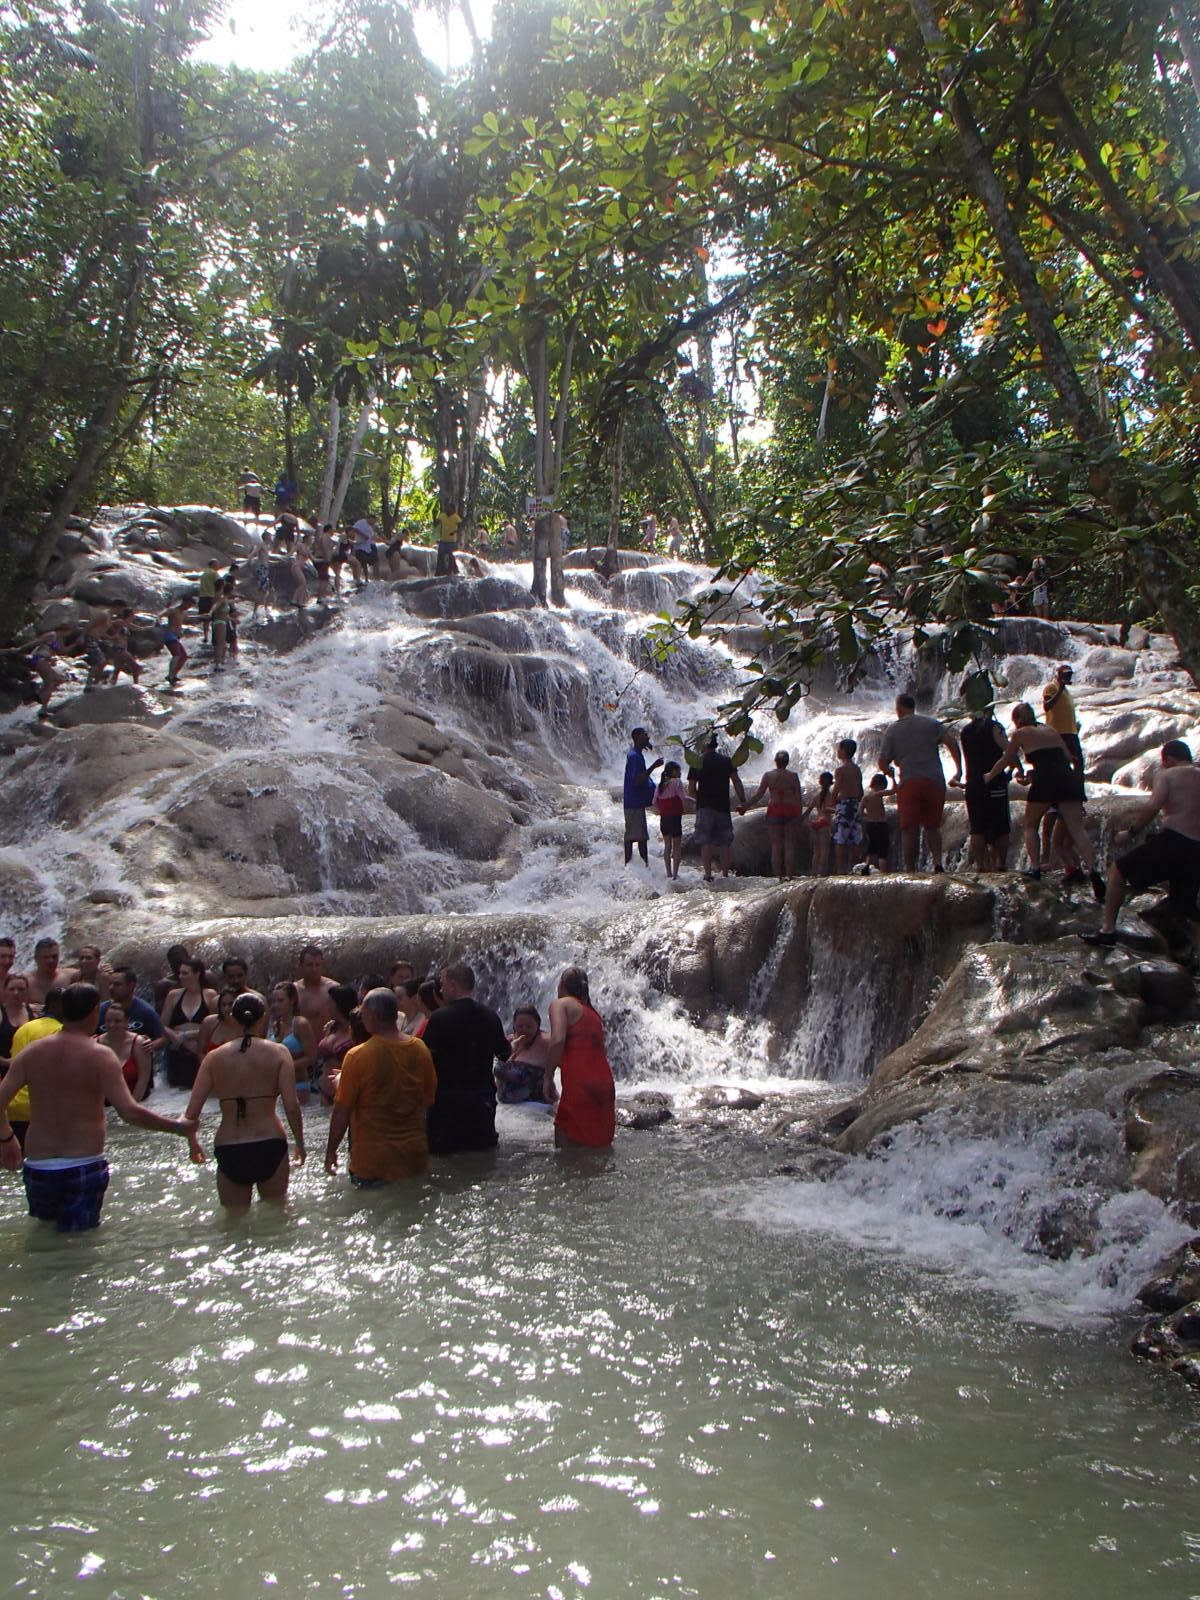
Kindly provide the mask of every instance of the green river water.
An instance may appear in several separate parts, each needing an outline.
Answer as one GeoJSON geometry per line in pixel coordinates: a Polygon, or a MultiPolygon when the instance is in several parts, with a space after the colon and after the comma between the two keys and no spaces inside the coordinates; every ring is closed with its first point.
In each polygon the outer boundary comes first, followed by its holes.
{"type": "Polygon", "coordinates": [[[1105,1321],[1070,1331],[1019,1324],[1000,1295],[844,1239],[755,1225],[755,1182],[772,1171],[767,1156],[747,1154],[731,1169],[729,1144],[672,1132],[622,1135],[612,1156],[565,1159],[519,1128],[494,1162],[442,1164],[427,1183],[390,1194],[356,1195],[321,1172],[321,1113],[308,1112],[313,1163],[296,1180],[288,1209],[227,1223],[216,1211],[212,1169],[190,1170],[177,1142],[117,1127],[111,1141],[114,1173],[100,1233],[66,1240],[27,1221],[18,1179],[1,1183],[4,1595],[137,1597],[382,1596],[397,1592],[496,1597],[675,1596],[908,1600],[908,1596],[1200,1596],[1200,1405],[1195,1394],[1123,1355],[1123,1329],[1105,1321]]]}

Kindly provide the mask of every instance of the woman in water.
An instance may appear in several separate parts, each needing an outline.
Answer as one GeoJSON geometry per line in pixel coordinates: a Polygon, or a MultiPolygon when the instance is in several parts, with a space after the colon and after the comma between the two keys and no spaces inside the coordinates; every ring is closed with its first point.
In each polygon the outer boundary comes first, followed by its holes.
{"type": "Polygon", "coordinates": [[[685,811],[697,809],[694,802],[683,787],[680,764],[674,761],[665,763],[653,803],[660,820],[664,859],[668,879],[678,879],[682,850],[682,819],[685,811]]]}
{"type": "Polygon", "coordinates": [[[313,1071],[313,1087],[318,1090],[323,1103],[332,1106],[341,1070],[342,1060],[349,1049],[357,1042],[354,1035],[352,1017],[358,1002],[354,986],[339,984],[329,990],[329,1000],[333,1010],[333,1018],[327,1023],[316,1048],[316,1058],[313,1071]]]}
{"type": "Polygon", "coordinates": [[[1083,824],[1084,796],[1083,780],[1071,765],[1070,754],[1064,740],[1056,731],[1038,722],[1032,706],[1023,702],[1016,704],[1011,717],[1015,728],[998,760],[984,776],[984,783],[991,783],[1005,770],[1014,766],[1020,774],[1023,756],[1032,769],[1024,818],[1024,840],[1029,863],[1025,876],[1035,879],[1041,878],[1040,823],[1051,806],[1055,807],[1089,876],[1095,898],[1103,904],[1106,884],[1095,868],[1095,853],[1083,824]]]}
{"type": "Polygon", "coordinates": [[[310,1085],[309,1073],[316,1059],[316,1041],[312,1024],[298,1011],[299,997],[297,986],[292,982],[280,982],[273,986],[270,995],[270,1023],[267,1037],[282,1044],[288,1051],[294,1062],[297,1090],[302,1102],[307,1099],[310,1085]]]}
{"type": "Polygon", "coordinates": [[[206,984],[205,966],[201,960],[189,957],[179,963],[180,986],[170,990],[164,1000],[160,1014],[166,1046],[164,1064],[168,1083],[174,1087],[190,1087],[194,1082],[201,1055],[199,1039],[202,1022],[216,1010],[217,992],[206,984]]]}
{"type": "Polygon", "coordinates": [[[413,1037],[421,1038],[425,1031],[429,1018],[444,1002],[436,979],[428,979],[419,983],[418,996],[421,1008],[421,1013],[411,1031],[413,1037]]]}
{"type": "Polygon", "coordinates": [[[10,971],[0,992],[0,1073],[6,1071],[11,1057],[12,1041],[18,1029],[34,1018],[28,1004],[29,986],[27,977],[21,973],[10,971]]]}
{"type": "Polygon", "coordinates": [[[579,967],[568,967],[559,978],[558,997],[549,1005],[550,1037],[542,1090],[547,1101],[554,1100],[554,1071],[561,1072],[561,1090],[555,1120],[555,1143],[560,1146],[608,1147],[612,1144],[615,1131],[615,1086],[605,1050],[603,1024],[591,1005],[586,973],[579,967]]]}
{"type": "Polygon", "coordinates": [[[508,1036],[513,1052],[507,1061],[497,1066],[494,1071],[498,1100],[504,1103],[540,1102],[544,1100],[544,1077],[550,1043],[550,1036],[542,1030],[540,1014],[533,1006],[523,1006],[516,1009],[513,1016],[513,1032],[508,1036]]]}
{"type": "MultiPolygon", "coordinates": [[[[220,1102],[221,1118],[214,1144],[219,1199],[224,1207],[249,1207],[256,1187],[261,1200],[284,1200],[288,1189],[289,1175],[287,1140],[275,1106],[281,1097],[294,1140],[294,1164],[304,1164],[306,1152],[292,1056],[282,1045],[265,1040],[266,1006],[260,994],[248,990],[235,999],[231,1015],[241,1031],[241,1043],[224,1043],[211,1050],[201,1064],[185,1115],[198,1118],[206,1101],[215,1094],[220,1102]]],[[[192,1160],[203,1163],[205,1156],[193,1134],[192,1160]]]]}
{"type": "Polygon", "coordinates": [[[201,1059],[212,1049],[219,1045],[241,1037],[241,1030],[232,1019],[232,1006],[241,990],[227,987],[219,992],[215,1009],[201,1024],[197,1042],[197,1047],[201,1059]]]}
{"type": "Polygon", "coordinates": [[[130,1032],[128,1025],[128,1014],[124,1005],[115,1000],[110,1000],[105,1007],[103,1027],[98,1035],[99,1042],[111,1050],[120,1064],[124,1078],[135,1100],[144,1101],[153,1086],[152,1057],[152,1044],[146,1036],[130,1032]]]}

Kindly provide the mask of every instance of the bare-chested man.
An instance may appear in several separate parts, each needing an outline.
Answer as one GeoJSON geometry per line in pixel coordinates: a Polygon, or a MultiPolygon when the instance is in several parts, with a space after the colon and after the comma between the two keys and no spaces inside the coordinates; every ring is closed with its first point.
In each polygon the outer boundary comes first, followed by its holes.
{"type": "Polygon", "coordinates": [[[53,986],[64,986],[75,981],[77,974],[74,969],[60,967],[60,947],[58,941],[47,937],[38,940],[34,947],[34,966],[26,975],[29,986],[28,1003],[39,1008],[44,1005],[47,991],[53,986]]]}
{"type": "Polygon", "coordinates": [[[92,984],[98,991],[102,1001],[109,997],[109,988],[113,974],[111,966],[104,962],[100,947],[95,945],[85,945],[80,947],[77,956],[76,982],[92,984]]]}
{"type": "Polygon", "coordinates": [[[3,987],[14,964],[16,951],[15,942],[10,936],[0,937],[0,990],[3,987]]]}
{"type": "Polygon", "coordinates": [[[0,1086],[0,1165],[15,1171],[21,1166],[21,1149],[4,1109],[22,1087],[28,1085],[31,1113],[25,1144],[24,1176],[29,1213],[40,1220],[53,1221],[61,1232],[82,1232],[98,1226],[109,1173],[105,1155],[105,1102],[110,1103],[124,1121],[149,1130],[177,1134],[193,1143],[197,1120],[165,1118],[134,1101],[115,1054],[93,1037],[99,1022],[100,995],[91,984],[71,984],[63,994],[63,1027],[59,1033],[32,1042],[16,1057],[0,1086]]]}
{"type": "Polygon", "coordinates": [[[772,859],[772,873],[776,878],[789,879],[795,876],[797,850],[803,806],[803,793],[800,777],[789,769],[789,752],[782,750],[775,755],[775,768],[762,776],[758,789],[738,808],[740,816],[756,805],[765,795],[767,799],[767,817],[772,859]]]}
{"type": "Polygon", "coordinates": [[[1161,766],[1148,801],[1129,828],[1116,832],[1115,843],[1128,842],[1131,833],[1147,826],[1161,810],[1164,825],[1140,845],[1122,855],[1109,865],[1101,930],[1083,937],[1086,943],[1111,947],[1116,941],[1116,920],[1128,890],[1139,893],[1166,881],[1171,908],[1183,916],[1197,917],[1197,893],[1200,888],[1200,768],[1194,764],[1190,747],[1181,740],[1171,740],[1160,751],[1161,766]]]}
{"type": "Polygon", "coordinates": [[[316,1037],[320,1038],[326,1024],[334,1018],[333,1006],[328,992],[336,986],[336,980],[323,975],[323,953],[317,946],[309,945],[300,952],[296,982],[298,994],[297,1011],[312,1024],[316,1037]]]}

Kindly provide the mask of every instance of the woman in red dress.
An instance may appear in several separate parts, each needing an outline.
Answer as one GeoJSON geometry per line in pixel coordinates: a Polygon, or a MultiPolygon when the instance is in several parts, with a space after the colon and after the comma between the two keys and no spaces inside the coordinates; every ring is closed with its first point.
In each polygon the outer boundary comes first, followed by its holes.
{"type": "Polygon", "coordinates": [[[548,1101],[554,1099],[554,1071],[561,1070],[561,1088],[555,1119],[555,1143],[561,1146],[607,1147],[612,1144],[615,1130],[615,1091],[612,1072],[605,1053],[603,1024],[590,1003],[587,975],[580,967],[569,967],[560,976],[557,999],[549,1007],[550,1039],[544,1076],[544,1092],[548,1101]]]}

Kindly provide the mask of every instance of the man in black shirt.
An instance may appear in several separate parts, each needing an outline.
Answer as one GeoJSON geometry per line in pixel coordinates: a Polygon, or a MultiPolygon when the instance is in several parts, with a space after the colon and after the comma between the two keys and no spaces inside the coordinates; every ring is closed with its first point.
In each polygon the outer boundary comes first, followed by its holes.
{"type": "Polygon", "coordinates": [[[730,784],[735,789],[740,804],[745,805],[745,791],[731,758],[719,751],[715,732],[708,740],[700,767],[691,769],[689,776],[689,789],[696,801],[694,838],[700,846],[705,882],[713,882],[714,856],[726,877],[730,869],[730,858],[734,832],[731,817],[730,784]]]}
{"type": "Polygon", "coordinates": [[[498,1014],[473,998],[475,979],[473,970],[464,962],[453,962],[440,973],[440,987],[446,1002],[429,1018],[423,1037],[437,1068],[437,1095],[426,1116],[430,1153],[441,1154],[494,1148],[498,1141],[495,1125],[496,1094],[493,1073],[494,1059],[507,1060],[512,1050],[498,1014]]]}

